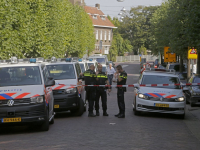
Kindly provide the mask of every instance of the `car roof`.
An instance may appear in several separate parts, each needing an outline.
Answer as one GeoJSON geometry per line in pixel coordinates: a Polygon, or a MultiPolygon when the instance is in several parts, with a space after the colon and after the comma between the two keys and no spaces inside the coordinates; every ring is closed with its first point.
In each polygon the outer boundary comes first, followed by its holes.
{"type": "Polygon", "coordinates": [[[44,62],[45,65],[53,65],[66,64],[78,64],[78,62],[67,62],[64,61],[60,62],[44,62]]]}
{"type": "Polygon", "coordinates": [[[167,72],[157,71],[151,71],[145,72],[144,70],[143,75],[155,75],[164,76],[177,77],[177,75],[171,72],[167,72]]]}
{"type": "Polygon", "coordinates": [[[14,67],[27,66],[40,66],[43,64],[39,63],[18,63],[14,64],[8,63],[10,64],[0,64],[0,67],[14,67]]]}

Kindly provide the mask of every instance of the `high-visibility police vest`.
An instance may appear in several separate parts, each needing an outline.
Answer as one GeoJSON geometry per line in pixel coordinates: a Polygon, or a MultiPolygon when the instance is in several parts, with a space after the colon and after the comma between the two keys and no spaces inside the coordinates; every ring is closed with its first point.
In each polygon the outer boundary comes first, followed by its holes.
{"type": "MultiPolygon", "coordinates": [[[[105,85],[107,80],[108,80],[108,78],[105,72],[99,72],[99,74],[97,74],[98,82],[97,80],[97,85],[105,85]]],[[[105,89],[105,87],[100,87],[97,89],[105,89]]]]}
{"type": "MultiPolygon", "coordinates": [[[[95,71],[90,70],[92,69],[87,69],[89,70],[85,71],[84,76],[85,81],[85,85],[92,85],[96,85],[96,75],[95,71]]],[[[85,90],[86,89],[87,90],[95,87],[88,87],[86,86],[85,90]]]]}
{"type": "MultiPolygon", "coordinates": [[[[122,80],[120,83],[117,79],[117,85],[126,85],[127,75],[128,74],[124,71],[122,73],[121,72],[119,76],[122,80]]],[[[126,93],[126,87],[118,87],[118,89],[123,89],[126,93]]]]}

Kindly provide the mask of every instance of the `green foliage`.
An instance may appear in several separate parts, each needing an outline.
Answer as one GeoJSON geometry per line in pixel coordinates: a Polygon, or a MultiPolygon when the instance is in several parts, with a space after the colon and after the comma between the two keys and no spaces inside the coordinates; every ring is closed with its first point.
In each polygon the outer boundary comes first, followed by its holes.
{"type": "Polygon", "coordinates": [[[20,58],[27,57],[40,57],[49,58],[53,56],[60,57],[64,57],[66,53],[69,55],[75,55],[81,57],[88,51],[90,52],[94,49],[95,43],[95,39],[93,25],[88,15],[83,8],[77,5],[74,6],[67,0],[5,0],[0,0],[0,59],[7,59],[12,56],[16,56],[20,58]]]}

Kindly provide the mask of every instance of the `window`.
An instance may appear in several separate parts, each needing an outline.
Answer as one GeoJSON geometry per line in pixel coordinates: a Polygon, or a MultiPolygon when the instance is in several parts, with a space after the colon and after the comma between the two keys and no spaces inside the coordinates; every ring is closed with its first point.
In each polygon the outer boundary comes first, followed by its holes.
{"type": "Polygon", "coordinates": [[[93,15],[93,19],[97,19],[97,15],[93,15]]]}
{"type": "MultiPolygon", "coordinates": [[[[142,83],[140,84],[180,84],[178,77],[163,76],[157,75],[144,75],[142,79],[142,83]]],[[[164,87],[166,86],[162,86],[152,87],[155,88],[162,88],[177,89],[181,89],[181,86],[178,86],[174,85],[172,86],[168,86],[164,87]]]]}
{"type": "Polygon", "coordinates": [[[79,78],[81,71],[80,65],[79,64],[75,64],[77,76],[79,78]]]}
{"type": "Polygon", "coordinates": [[[100,40],[102,40],[102,29],[100,35],[100,40]]]}
{"type": "Polygon", "coordinates": [[[102,21],[103,20],[106,20],[105,16],[101,16],[102,21]]]}
{"type": "Polygon", "coordinates": [[[19,67],[4,67],[0,68],[0,87],[5,86],[14,86],[31,85],[41,85],[42,83],[41,77],[40,70],[38,66],[23,66],[19,67]]]}
{"type": "Polygon", "coordinates": [[[111,31],[109,31],[108,39],[110,42],[111,38],[111,31]]]}
{"type": "Polygon", "coordinates": [[[96,40],[98,40],[98,30],[96,30],[96,40]]]}
{"type": "Polygon", "coordinates": [[[46,68],[44,68],[42,74],[43,72],[44,82],[45,84],[48,80],[49,74],[46,68]]]}
{"type": "Polygon", "coordinates": [[[109,54],[109,47],[107,46],[105,46],[104,50],[104,54],[109,54]]]}
{"type": "Polygon", "coordinates": [[[107,40],[107,31],[105,31],[104,38],[104,40],[107,40]]]}
{"type": "Polygon", "coordinates": [[[56,80],[72,79],[76,79],[75,72],[73,64],[61,64],[59,65],[47,65],[47,68],[50,73],[50,76],[54,78],[56,80]]]}

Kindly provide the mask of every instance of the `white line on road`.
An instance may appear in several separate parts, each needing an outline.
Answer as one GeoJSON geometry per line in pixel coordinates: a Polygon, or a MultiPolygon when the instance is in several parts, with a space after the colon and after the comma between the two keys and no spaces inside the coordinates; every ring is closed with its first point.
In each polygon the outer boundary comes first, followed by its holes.
{"type": "Polygon", "coordinates": [[[122,68],[124,68],[130,65],[122,65],[122,68]]]}

